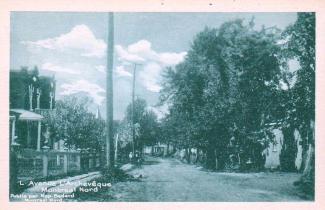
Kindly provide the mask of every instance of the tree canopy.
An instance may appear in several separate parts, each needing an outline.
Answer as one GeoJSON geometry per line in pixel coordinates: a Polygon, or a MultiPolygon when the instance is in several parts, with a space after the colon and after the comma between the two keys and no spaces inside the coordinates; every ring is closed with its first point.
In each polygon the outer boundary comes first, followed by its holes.
{"type": "Polygon", "coordinates": [[[158,140],[159,142],[158,135],[158,122],[157,115],[151,110],[149,108],[145,100],[141,98],[137,98],[134,102],[134,113],[132,113],[132,103],[128,105],[126,112],[125,118],[123,121],[123,130],[120,131],[124,138],[124,140],[132,141],[132,127],[134,122],[135,134],[135,139],[136,149],[139,149],[141,152],[144,145],[154,145],[158,140]]]}
{"type": "Polygon", "coordinates": [[[99,150],[101,149],[104,142],[105,130],[105,122],[101,119],[96,119],[95,115],[88,110],[88,106],[90,102],[91,102],[89,98],[84,98],[70,97],[70,96],[57,101],[56,104],[56,108],[53,112],[49,112],[45,117],[45,122],[50,129],[51,137],[54,141],[63,140],[68,147],[73,146],[77,148],[84,149],[89,148],[99,150]]]}
{"type": "Polygon", "coordinates": [[[294,118],[297,123],[301,125],[303,121],[314,119],[314,43],[314,18],[312,14],[300,13],[296,23],[288,28],[283,32],[275,27],[256,29],[254,25],[254,18],[246,25],[243,20],[237,20],[226,22],[218,28],[206,28],[195,37],[185,60],[174,68],[168,68],[164,74],[164,85],[161,95],[161,102],[170,104],[170,112],[163,121],[166,125],[162,126],[170,135],[175,144],[181,147],[200,147],[206,149],[210,163],[208,167],[215,168],[215,155],[218,161],[217,168],[223,168],[229,153],[229,145],[236,146],[236,152],[241,154],[242,162],[252,160],[255,165],[261,164],[261,152],[273,138],[270,123],[280,127],[286,120],[294,118]],[[288,90],[283,89],[283,83],[288,83],[290,72],[288,61],[293,58],[297,58],[302,68],[297,73],[297,81],[293,89],[293,93],[288,94],[288,90]],[[293,113],[296,118],[287,115],[288,109],[293,113]]]}

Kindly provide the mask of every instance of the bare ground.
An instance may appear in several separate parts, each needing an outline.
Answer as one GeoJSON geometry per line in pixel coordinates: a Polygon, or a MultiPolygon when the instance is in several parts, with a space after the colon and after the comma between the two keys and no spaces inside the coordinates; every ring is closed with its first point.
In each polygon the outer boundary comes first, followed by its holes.
{"type": "MultiPolygon", "coordinates": [[[[298,179],[300,175],[296,173],[267,172],[255,173],[220,173],[207,171],[198,166],[185,164],[175,159],[165,159],[148,157],[142,166],[128,172],[136,177],[141,176],[140,181],[130,181],[114,183],[112,187],[101,193],[100,197],[107,201],[120,201],[143,202],[147,201],[154,202],[182,201],[199,202],[208,201],[213,202],[217,201],[236,202],[245,201],[249,202],[262,201],[305,201],[299,194],[297,189],[292,183],[298,179]]],[[[97,200],[88,197],[89,200],[97,200]]]]}

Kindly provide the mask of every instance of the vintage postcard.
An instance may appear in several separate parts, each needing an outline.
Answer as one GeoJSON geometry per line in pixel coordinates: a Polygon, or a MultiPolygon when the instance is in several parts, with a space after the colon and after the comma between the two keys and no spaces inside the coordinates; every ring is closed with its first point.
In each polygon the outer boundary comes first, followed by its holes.
{"type": "Polygon", "coordinates": [[[257,208],[261,209],[286,208],[320,209],[325,206],[322,200],[324,157],[321,153],[321,116],[322,98],[319,94],[322,90],[321,60],[324,55],[321,34],[324,35],[324,4],[316,0],[314,7],[300,1],[294,6],[284,2],[284,6],[259,2],[249,5],[239,2],[225,3],[209,1],[187,5],[164,1],[154,1],[150,4],[126,2],[122,4],[97,2],[92,5],[81,0],[76,7],[50,3],[7,1],[1,15],[4,26],[1,35],[7,62],[1,70],[1,118],[1,142],[2,190],[1,199],[6,209],[45,209],[49,202],[54,209],[90,208],[89,203],[99,208],[125,209],[130,208],[165,208],[257,208]]]}

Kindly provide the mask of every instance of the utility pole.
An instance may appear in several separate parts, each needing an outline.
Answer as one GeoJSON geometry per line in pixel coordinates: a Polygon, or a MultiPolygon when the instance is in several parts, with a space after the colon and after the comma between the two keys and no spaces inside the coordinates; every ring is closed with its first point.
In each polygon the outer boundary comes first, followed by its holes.
{"type": "Polygon", "coordinates": [[[113,125],[113,72],[114,40],[114,16],[112,12],[108,12],[108,28],[107,55],[107,63],[106,86],[106,109],[107,107],[106,114],[106,164],[109,170],[114,168],[114,148],[113,125]]]}
{"type": "Polygon", "coordinates": [[[132,95],[132,147],[133,157],[135,154],[135,104],[134,106],[135,99],[134,101],[135,95],[135,89],[136,73],[136,68],[137,64],[134,64],[133,73],[133,78],[132,95]]]}
{"type": "Polygon", "coordinates": [[[117,160],[118,150],[118,141],[119,135],[117,134],[115,138],[115,147],[114,160],[116,161],[117,160]]]}

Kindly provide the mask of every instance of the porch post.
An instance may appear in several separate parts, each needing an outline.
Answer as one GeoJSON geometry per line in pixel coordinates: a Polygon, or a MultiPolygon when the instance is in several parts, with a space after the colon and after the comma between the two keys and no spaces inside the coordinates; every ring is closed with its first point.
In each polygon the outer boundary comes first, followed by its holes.
{"type": "Polygon", "coordinates": [[[64,173],[67,174],[68,172],[68,154],[66,153],[64,153],[64,166],[63,164],[64,173]]]}
{"type": "Polygon", "coordinates": [[[38,121],[38,128],[37,143],[37,151],[40,151],[41,145],[41,121],[38,121]]]}
{"type": "Polygon", "coordinates": [[[48,175],[48,156],[47,155],[49,154],[43,153],[42,159],[43,161],[43,165],[42,163],[43,167],[43,177],[47,177],[48,175]]]}
{"type": "Polygon", "coordinates": [[[12,132],[11,138],[12,136],[11,141],[11,145],[15,143],[15,124],[16,118],[14,118],[12,122],[12,129],[11,134],[12,132]]]}
{"type": "Polygon", "coordinates": [[[27,120],[26,122],[27,126],[27,148],[30,148],[31,146],[31,133],[30,129],[31,125],[29,124],[32,122],[27,120]]]}
{"type": "Polygon", "coordinates": [[[81,170],[80,157],[81,153],[79,153],[76,155],[77,159],[76,163],[77,165],[77,170],[80,171],[81,170]]]}

